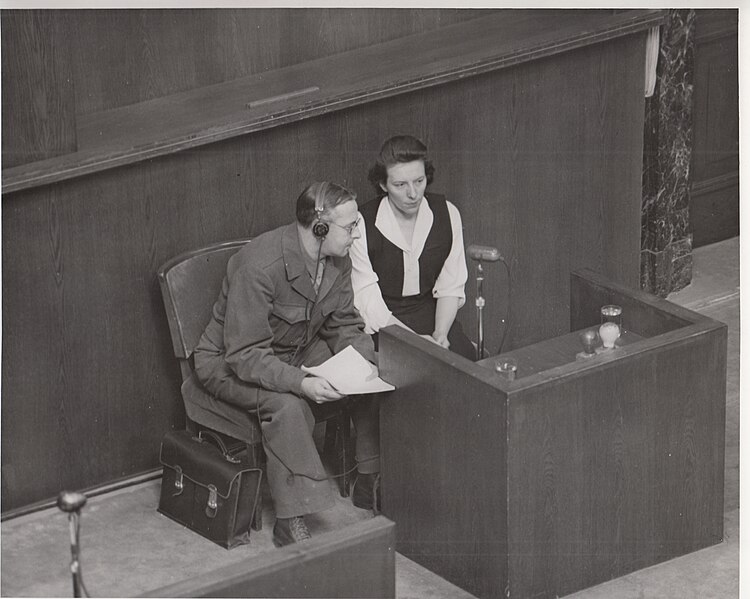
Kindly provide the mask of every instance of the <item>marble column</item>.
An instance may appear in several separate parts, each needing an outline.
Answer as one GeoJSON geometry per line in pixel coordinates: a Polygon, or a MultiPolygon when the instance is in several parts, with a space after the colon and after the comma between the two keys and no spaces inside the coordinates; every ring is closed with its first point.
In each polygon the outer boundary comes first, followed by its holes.
{"type": "Polygon", "coordinates": [[[688,285],[692,277],[692,236],[689,230],[690,165],[693,139],[692,110],[694,31],[695,11],[687,9],[670,10],[667,22],[661,27],[655,89],[652,96],[646,98],[646,108],[644,137],[641,254],[641,288],[662,297],[688,285]]]}

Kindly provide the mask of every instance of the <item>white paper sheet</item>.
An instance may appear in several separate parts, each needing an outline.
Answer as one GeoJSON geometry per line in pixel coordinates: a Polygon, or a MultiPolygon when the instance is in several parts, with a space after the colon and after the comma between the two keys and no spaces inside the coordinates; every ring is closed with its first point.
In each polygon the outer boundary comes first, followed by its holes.
{"type": "Polygon", "coordinates": [[[325,379],[338,391],[343,394],[348,395],[371,393],[375,393],[394,390],[394,386],[386,382],[377,376],[377,368],[369,362],[351,346],[347,346],[344,350],[338,353],[319,366],[311,367],[302,366],[302,370],[325,379]]]}

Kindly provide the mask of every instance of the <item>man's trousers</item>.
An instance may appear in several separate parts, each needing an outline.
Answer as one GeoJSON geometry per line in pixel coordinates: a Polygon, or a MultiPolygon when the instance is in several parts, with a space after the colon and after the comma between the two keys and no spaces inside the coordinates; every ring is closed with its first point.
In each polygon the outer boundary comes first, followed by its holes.
{"type": "MultiPolygon", "coordinates": [[[[324,416],[328,412],[339,407],[337,402],[317,404],[290,393],[282,393],[263,389],[240,380],[222,360],[220,377],[214,370],[208,391],[219,399],[251,411],[252,416],[259,418],[267,461],[266,471],[277,518],[285,518],[313,513],[332,507],[334,502],[331,487],[313,439],[313,431],[316,420],[315,415],[324,416]]],[[[357,468],[360,473],[367,474],[379,472],[379,416],[377,395],[349,396],[350,411],[356,432],[356,452],[357,468]]],[[[319,340],[306,348],[304,363],[309,366],[318,365],[332,355],[325,343],[319,340]]],[[[216,402],[218,410],[222,402],[216,402]]]]}

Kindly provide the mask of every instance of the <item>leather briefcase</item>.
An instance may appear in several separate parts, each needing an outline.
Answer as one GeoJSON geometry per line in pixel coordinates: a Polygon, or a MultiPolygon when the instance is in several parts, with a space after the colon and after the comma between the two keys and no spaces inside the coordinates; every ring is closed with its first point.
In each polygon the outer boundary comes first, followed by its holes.
{"type": "Polygon", "coordinates": [[[250,542],[250,528],[255,511],[259,506],[262,471],[258,468],[249,468],[242,458],[229,452],[220,437],[209,431],[201,431],[196,438],[188,430],[169,431],[163,438],[160,453],[160,461],[163,466],[162,484],[158,511],[227,549],[250,542]]]}

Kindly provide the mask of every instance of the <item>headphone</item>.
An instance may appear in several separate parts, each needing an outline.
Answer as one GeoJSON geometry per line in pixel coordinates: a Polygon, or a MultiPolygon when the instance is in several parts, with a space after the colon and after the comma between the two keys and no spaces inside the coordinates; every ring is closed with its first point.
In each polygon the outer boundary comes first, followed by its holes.
{"type": "Polygon", "coordinates": [[[326,183],[322,183],[316,188],[315,199],[315,219],[312,225],[312,231],[314,236],[321,241],[323,241],[327,235],[330,229],[329,224],[322,220],[322,216],[325,209],[323,205],[324,192],[327,187],[326,183]]]}

